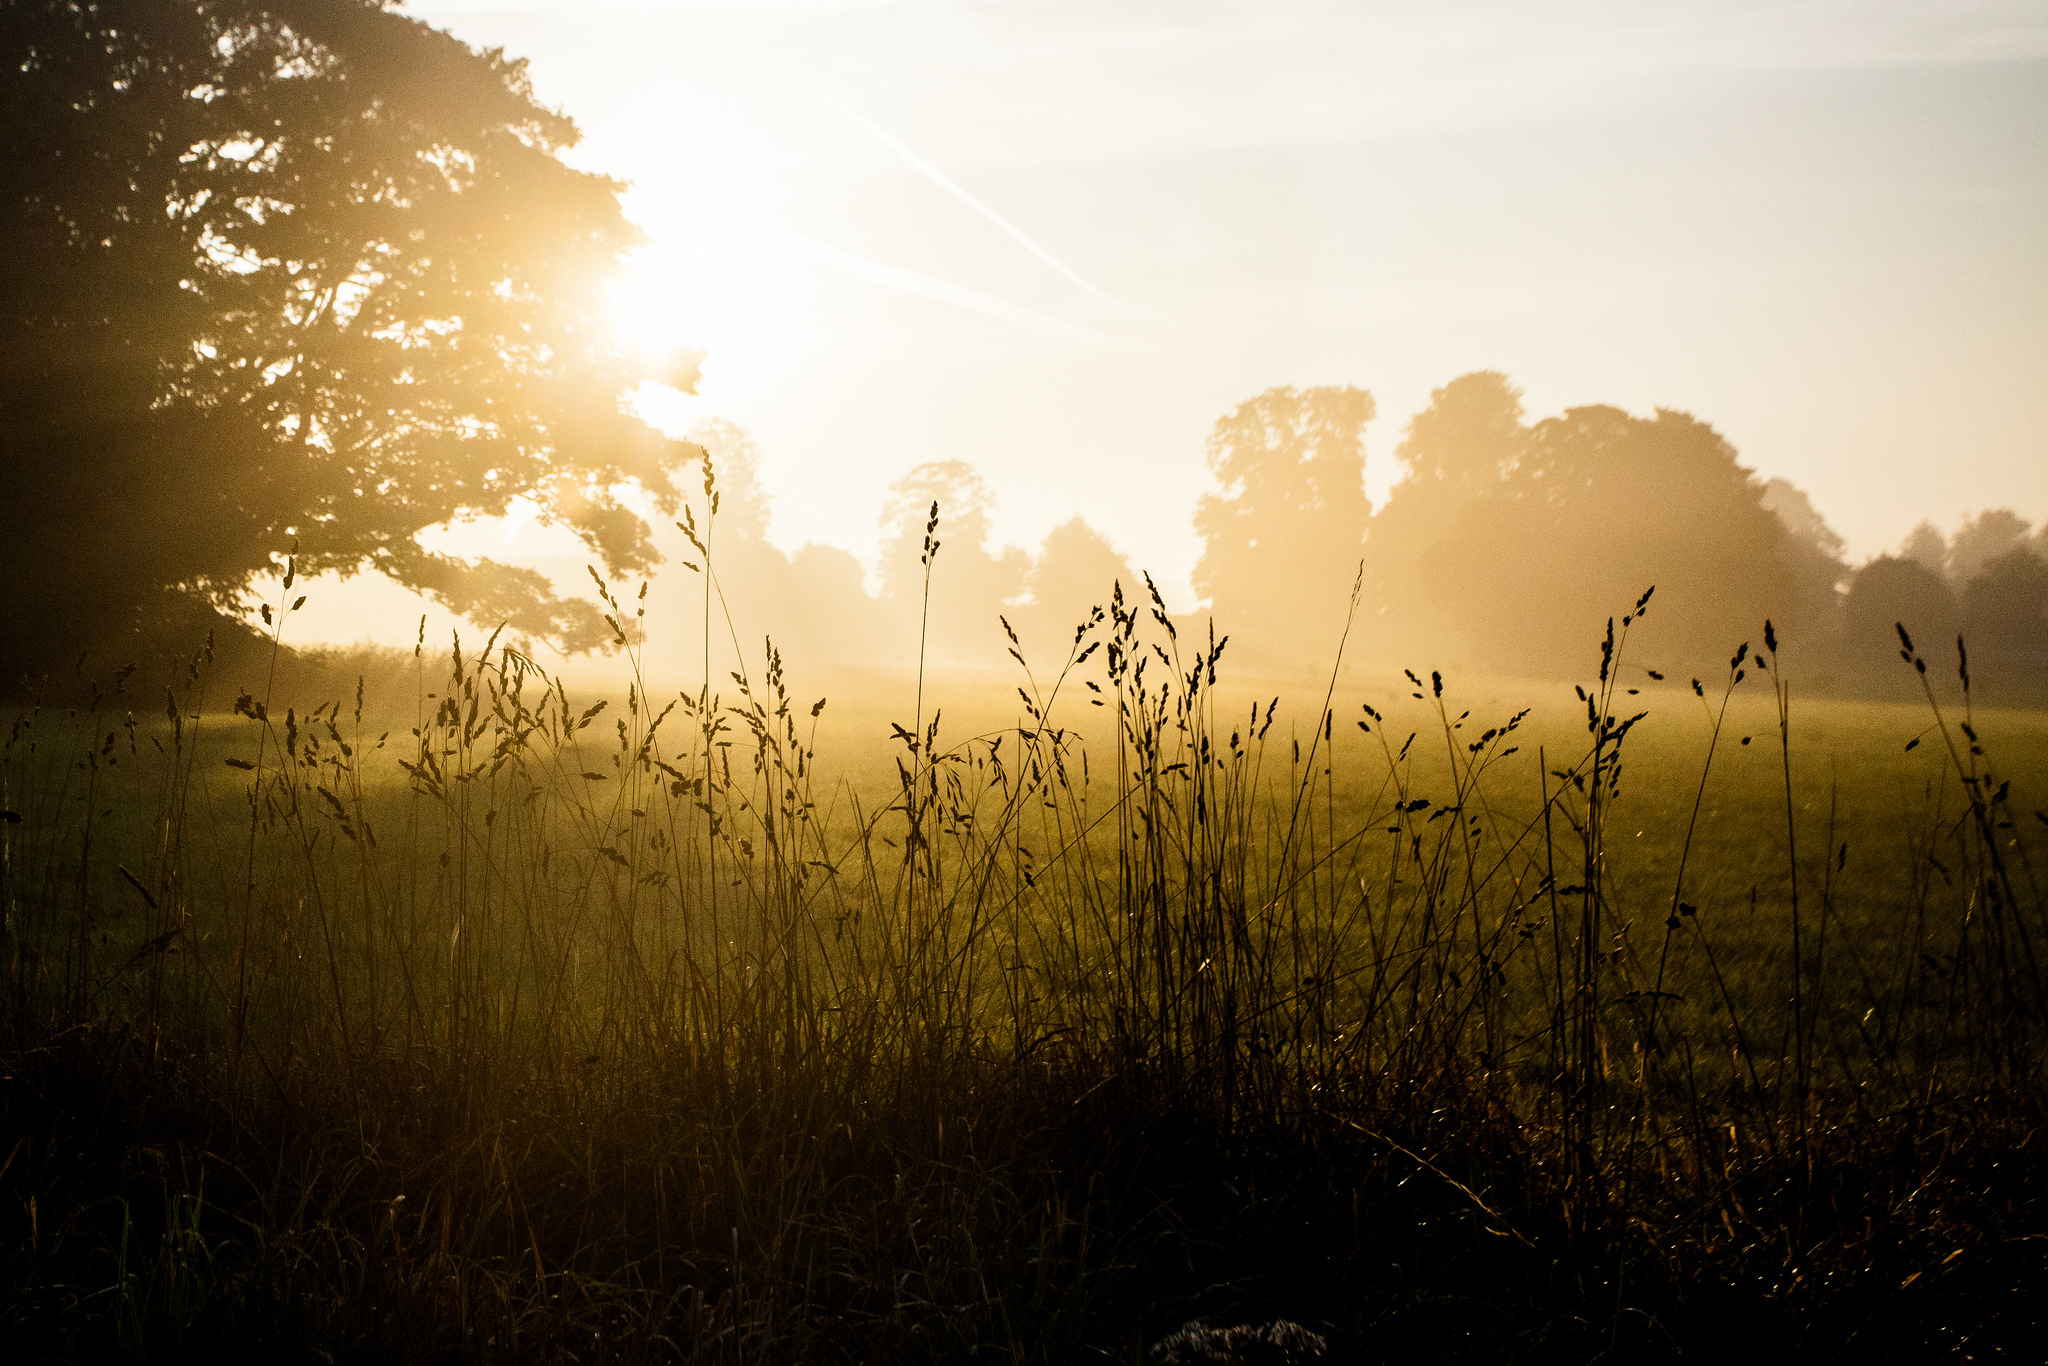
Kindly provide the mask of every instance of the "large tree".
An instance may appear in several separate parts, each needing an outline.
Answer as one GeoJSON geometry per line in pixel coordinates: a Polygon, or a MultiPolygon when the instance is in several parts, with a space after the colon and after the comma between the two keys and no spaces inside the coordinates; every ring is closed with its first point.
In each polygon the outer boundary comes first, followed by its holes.
{"type": "Polygon", "coordinates": [[[1784,523],[1763,504],[1763,485],[1738,463],[1735,450],[1712,427],[1685,413],[1661,409],[1647,420],[1604,405],[1570,409],[1529,429],[1511,470],[1487,494],[1466,502],[1454,526],[1423,559],[1423,583],[1464,633],[1476,661],[1505,670],[1576,672],[1594,655],[1608,616],[1621,614],[1644,589],[1656,586],[1656,603],[1631,654],[1637,661],[1664,669],[1702,671],[1775,619],[1780,634],[1811,650],[1834,625],[1809,613],[1812,604],[1830,600],[1834,562],[1817,567],[1801,555],[1784,523]]]}
{"type": "Polygon", "coordinates": [[[2007,551],[1984,565],[1963,589],[1964,633],[1975,656],[1986,661],[2027,666],[2037,670],[2048,661],[2048,562],[2023,545],[2007,551]]]}
{"type": "Polygon", "coordinates": [[[1854,575],[1844,603],[1843,649],[1846,660],[1858,669],[1860,682],[1909,682],[1899,671],[1897,628],[1903,626],[1928,657],[1939,659],[1950,647],[1962,624],[1962,611],[1956,594],[1943,575],[1912,556],[1884,555],[1867,562],[1854,575]]]}
{"type": "Polygon", "coordinates": [[[1365,553],[1365,600],[1361,608],[1369,625],[1364,649],[1407,664],[1444,662],[1454,654],[1459,634],[1424,585],[1421,565],[1433,546],[1451,532],[1467,502],[1491,494],[1515,470],[1527,437],[1520,392],[1500,371],[1471,372],[1432,392],[1429,406],[1412,418],[1394,456],[1405,474],[1368,525],[1365,553]]]}
{"type": "Polygon", "coordinates": [[[1144,578],[1102,533],[1077,515],[1053,528],[1046,536],[1032,562],[1027,582],[1030,602],[1011,615],[1030,667],[1050,677],[1079,645],[1078,628],[1090,619],[1095,608],[1108,606],[1119,583],[1128,601],[1147,594],[1144,578]]]}
{"type": "Polygon", "coordinates": [[[2026,546],[2029,523],[2009,508],[1984,510],[1973,517],[1966,518],[1949,543],[1947,570],[1953,582],[1959,586],[1967,585],[1996,560],[2026,546]]]}
{"type": "Polygon", "coordinates": [[[925,659],[945,665],[984,665],[1002,660],[1007,644],[999,619],[1025,588],[1030,559],[1020,548],[993,544],[994,495],[972,466],[959,460],[921,463],[892,484],[880,519],[882,595],[903,647],[914,652],[921,642],[925,659]],[[926,548],[936,540],[939,549],[928,556],[926,548]]]}
{"type": "Polygon", "coordinates": [[[1200,498],[1194,524],[1205,546],[1192,578],[1197,592],[1210,599],[1218,628],[1267,657],[1312,658],[1336,646],[1357,572],[1370,509],[1364,486],[1364,430],[1376,413],[1370,393],[1347,385],[1305,389],[1275,388],[1260,394],[1217,422],[1206,446],[1207,463],[1218,488],[1200,498]]]}
{"type": "Polygon", "coordinates": [[[1844,557],[1846,542],[1826,521],[1805,491],[1780,476],[1763,483],[1761,505],[1775,516],[1786,530],[1788,563],[1798,592],[1789,613],[1809,636],[1808,645],[1819,643],[1834,632],[1834,645],[1841,646],[1842,613],[1852,572],[1844,557]]]}
{"type": "Polygon", "coordinates": [[[500,514],[522,497],[571,528],[613,570],[643,569],[655,558],[646,526],[622,495],[637,486],[665,510],[675,503],[670,471],[684,452],[621,410],[632,375],[604,320],[604,284],[638,235],[620,214],[617,183],[567,166],[574,125],[536,102],[520,61],[474,50],[373,0],[1,0],[0,167],[4,167],[0,286],[0,551],[11,586],[0,610],[0,664],[8,677],[90,642],[119,651],[185,603],[232,614],[274,555],[296,541],[300,572],[380,570],[467,613],[580,648],[602,639],[594,615],[527,571],[430,555],[415,538],[426,527],[500,514]]]}

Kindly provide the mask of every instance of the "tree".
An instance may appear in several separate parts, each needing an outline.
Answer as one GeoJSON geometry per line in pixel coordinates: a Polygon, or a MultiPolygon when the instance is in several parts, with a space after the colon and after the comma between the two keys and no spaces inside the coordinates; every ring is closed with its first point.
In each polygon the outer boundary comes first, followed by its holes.
{"type": "Polygon", "coordinates": [[[621,411],[621,395],[634,381],[604,320],[602,286],[637,235],[620,214],[617,183],[566,166],[574,125],[535,102],[521,62],[477,51],[371,0],[8,0],[4,42],[0,313],[0,543],[12,589],[0,614],[0,661],[10,678],[89,637],[106,649],[132,649],[145,626],[198,611],[236,614],[251,583],[294,541],[300,573],[382,571],[473,616],[582,649],[607,635],[586,603],[556,601],[540,574],[428,554],[414,537],[433,525],[502,514],[518,498],[572,529],[614,571],[644,569],[656,556],[627,492],[636,487],[665,512],[676,502],[671,470],[684,451],[621,411]]]}
{"type": "Polygon", "coordinates": [[[2023,544],[1992,559],[1967,583],[1962,593],[1964,632],[1974,657],[1987,661],[2038,667],[2048,662],[2048,563],[2023,544]]]}
{"type": "Polygon", "coordinates": [[[1774,477],[1763,483],[1760,504],[1779,518],[1796,542],[1811,548],[1826,560],[1839,563],[1847,544],[1827,523],[1806,492],[1782,477],[1774,477]]]}
{"type": "MultiPolygon", "coordinates": [[[[658,579],[643,661],[657,673],[687,680],[708,676],[714,683],[738,668],[759,669],[763,644],[769,639],[799,668],[829,662],[900,660],[863,583],[864,571],[856,558],[846,551],[810,543],[787,555],[769,539],[771,503],[760,477],[764,456],[753,436],[734,423],[713,419],[695,425],[688,436],[708,466],[708,484],[718,503],[713,516],[707,494],[689,498],[698,544],[692,544],[681,528],[659,531],[655,539],[670,568],[658,579]],[[707,639],[703,611],[710,607],[710,631],[707,639]]],[[[701,489],[706,481],[686,468],[684,482],[701,489]]]]}
{"type": "Polygon", "coordinates": [[[1370,614],[1374,633],[1368,647],[1386,653],[1439,659],[1452,634],[1422,580],[1424,559],[1435,544],[1453,530],[1464,505],[1495,490],[1517,465],[1527,437],[1520,391],[1500,372],[1480,371],[1465,375],[1432,392],[1430,406],[1413,417],[1395,455],[1405,474],[1372,517],[1366,534],[1364,611],[1370,614]]]}
{"type": "Polygon", "coordinates": [[[1049,678],[1075,646],[1077,628],[1088,619],[1094,607],[1109,605],[1116,584],[1122,583],[1127,599],[1144,594],[1143,579],[1108,539],[1078,515],[1055,527],[1045,538],[1026,579],[1031,601],[1009,617],[1021,637],[1028,665],[1049,678]]]}
{"type": "Polygon", "coordinates": [[[1949,540],[1931,521],[1923,520],[1906,536],[1899,553],[1900,557],[1919,564],[1937,575],[1945,574],[1949,557],[1949,540]]]}
{"type": "Polygon", "coordinates": [[[748,430],[723,419],[707,419],[696,424],[689,432],[690,442],[710,465],[712,486],[718,494],[718,508],[715,519],[707,519],[707,525],[714,525],[719,544],[714,546],[714,554],[729,546],[745,554],[768,548],[769,500],[761,482],[762,450],[748,430]]]}
{"type": "Polygon", "coordinates": [[[958,460],[920,464],[892,485],[881,517],[883,590],[902,633],[914,649],[921,638],[927,660],[954,665],[992,665],[1003,659],[1007,645],[998,618],[1024,589],[1029,557],[1016,547],[991,548],[994,496],[971,466],[958,460]],[[927,570],[923,546],[935,504],[938,522],[933,535],[941,547],[929,566],[929,611],[926,604],[927,570]]]}
{"type": "Polygon", "coordinates": [[[1647,420],[1608,406],[1572,408],[1531,428],[1512,469],[1491,491],[1466,503],[1455,527],[1425,558],[1423,576],[1480,661],[1500,669],[1576,672],[1585,666],[1609,617],[1621,615],[1645,588],[1657,588],[1656,603],[1630,650],[1635,660],[1669,671],[1701,671],[1759,632],[1768,616],[1790,640],[1818,625],[1794,615],[1816,594],[1803,584],[1784,523],[1762,505],[1762,486],[1738,464],[1735,451],[1712,427],[1684,413],[1663,409],[1647,420]]]}
{"type": "Polygon", "coordinates": [[[1467,374],[1432,392],[1430,406],[1413,417],[1395,454],[1405,473],[1402,488],[1418,492],[1435,487],[1465,499],[1487,494],[1512,472],[1520,458],[1526,437],[1520,391],[1499,371],[1480,371],[1467,374]]]}
{"type": "Polygon", "coordinates": [[[1990,509],[1966,519],[1950,541],[1947,571],[1957,585],[1966,585],[1993,562],[2025,545],[2030,524],[2010,509],[1990,509]]]}
{"type": "Polygon", "coordinates": [[[1897,677],[1899,641],[1895,629],[1901,624],[1931,659],[1954,640],[1963,620],[1956,595],[1942,574],[1911,556],[1881,556],[1864,565],[1853,577],[1844,605],[1844,646],[1848,659],[1879,677],[1897,677]]]}
{"type": "Polygon", "coordinates": [[[1361,388],[1334,387],[1269,389],[1217,422],[1207,443],[1206,460],[1218,488],[1200,499],[1194,523],[1205,547],[1193,574],[1196,591],[1209,598],[1220,629],[1266,655],[1333,648],[1342,628],[1371,508],[1364,490],[1364,430],[1375,414],[1374,398],[1361,388]]]}
{"type": "Polygon", "coordinates": [[[1839,629],[1843,601],[1850,570],[1844,559],[1845,540],[1829,526],[1806,492],[1780,476],[1763,483],[1760,504],[1777,518],[1788,533],[1786,554],[1798,596],[1789,612],[1809,633],[1809,644],[1823,642],[1831,631],[1839,629]]]}

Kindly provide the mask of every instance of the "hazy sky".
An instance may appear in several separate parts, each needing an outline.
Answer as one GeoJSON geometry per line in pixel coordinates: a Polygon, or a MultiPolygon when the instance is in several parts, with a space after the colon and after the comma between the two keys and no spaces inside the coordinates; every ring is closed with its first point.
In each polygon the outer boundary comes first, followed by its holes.
{"type": "MultiPolygon", "coordinates": [[[[586,131],[578,163],[632,181],[627,209],[652,237],[620,307],[635,336],[709,351],[700,397],[658,409],[673,424],[720,416],[750,428],[765,450],[777,542],[827,541],[869,557],[887,484],[921,461],[971,460],[998,493],[1000,536],[1025,546],[1081,511],[1185,604],[1203,439],[1217,416],[1271,384],[1357,383],[1379,398],[1368,483],[1379,501],[1402,426],[1434,387],[1478,367],[1507,371],[1536,417],[1587,402],[1683,408],[1715,423],[1756,470],[1801,484],[1860,557],[1891,547],[1923,516],[1945,525],[1988,505],[2048,518],[2048,4],[2017,0],[1866,0],[1862,3],[1628,3],[987,0],[629,3],[624,0],[414,0],[408,11],[471,41],[529,57],[536,90],[586,131]]],[[[541,548],[530,530],[495,554],[541,548]]]]}

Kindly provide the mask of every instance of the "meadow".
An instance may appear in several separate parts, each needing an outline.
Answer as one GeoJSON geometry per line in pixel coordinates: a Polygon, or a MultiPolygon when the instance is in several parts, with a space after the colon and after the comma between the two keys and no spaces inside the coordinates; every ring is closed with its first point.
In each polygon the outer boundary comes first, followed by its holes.
{"type": "MultiPolygon", "coordinates": [[[[0,904],[6,916],[0,1320],[22,1359],[1136,1361],[1183,1324],[1295,1321],[1324,1338],[1333,1361],[1655,1360],[1794,1350],[1821,1360],[2034,1359],[2045,1336],[2041,1110],[2048,713],[1982,707],[1954,647],[1901,639],[1918,704],[1808,698],[1797,646],[1762,625],[1717,678],[1660,678],[1629,657],[1630,605],[1588,647],[1580,684],[1337,667],[1318,685],[1234,677],[1228,652],[1122,590],[1077,631],[1069,656],[1002,679],[869,673],[811,682],[769,647],[749,669],[682,682],[639,677],[628,643],[616,692],[567,684],[497,638],[455,643],[355,696],[279,698],[196,657],[165,685],[133,673],[13,716],[0,769],[0,904]]],[[[636,638],[637,600],[604,590],[622,642],[636,638]]]]}

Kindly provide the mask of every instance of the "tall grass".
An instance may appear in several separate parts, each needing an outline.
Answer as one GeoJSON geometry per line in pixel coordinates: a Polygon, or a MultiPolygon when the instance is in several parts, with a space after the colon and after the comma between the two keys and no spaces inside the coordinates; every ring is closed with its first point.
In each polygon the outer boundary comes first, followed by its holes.
{"type": "MultiPolygon", "coordinates": [[[[1150,583],[1092,613],[1049,674],[1024,669],[1018,726],[952,739],[920,695],[888,784],[821,781],[817,722],[772,643],[734,674],[666,695],[637,672],[646,604],[597,583],[631,674],[623,699],[586,701],[501,638],[415,662],[416,718],[389,732],[355,700],[212,704],[203,656],[169,686],[158,722],[130,714],[132,677],[78,709],[22,711],[0,758],[0,904],[6,916],[6,1331],[36,1353],[150,1358],[301,1349],[340,1358],[708,1360],[1131,1359],[1187,1319],[1301,1319],[1349,1356],[1571,1360],[1729,1350],[1761,1331],[1867,1356],[2021,1345],[2043,1325],[2020,1293],[2039,1284],[2043,902],[2005,776],[1991,771],[1968,704],[1953,717],[1932,688],[1927,822],[1899,833],[1884,899],[1845,898],[1846,846],[1795,806],[1790,644],[1737,649],[1719,686],[1650,690],[1703,708],[1708,746],[1668,889],[1618,886],[1615,822],[1652,681],[1627,655],[1649,593],[1607,631],[1577,738],[1515,714],[1473,719],[1442,675],[1416,676],[1400,715],[1325,697],[1303,716],[1228,698],[1224,640],[1187,644],[1150,583]],[[1784,918],[1738,914],[1768,869],[1698,866],[1692,855],[1730,697],[1758,673],[1774,688],[1782,773],[1784,918]]],[[[716,603],[708,518],[687,528],[716,603]]]]}

